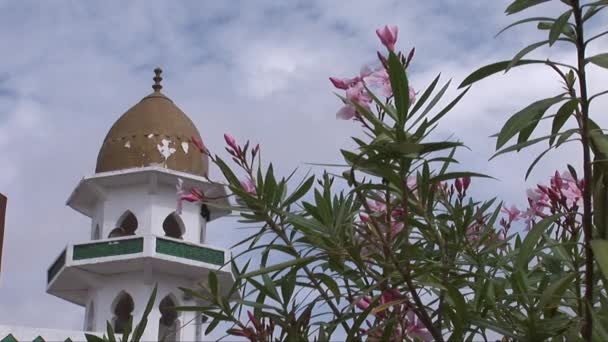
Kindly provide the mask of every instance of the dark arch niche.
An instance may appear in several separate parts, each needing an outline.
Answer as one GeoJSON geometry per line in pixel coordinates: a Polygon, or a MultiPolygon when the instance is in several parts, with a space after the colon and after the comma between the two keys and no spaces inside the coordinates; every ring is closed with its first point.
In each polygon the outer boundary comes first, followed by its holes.
{"type": "Polygon", "coordinates": [[[179,341],[178,335],[180,324],[177,311],[173,308],[177,305],[175,301],[170,294],[162,299],[159,304],[159,310],[161,314],[159,321],[159,325],[158,340],[161,341],[171,342],[175,342],[179,341]]]}
{"type": "Polygon", "coordinates": [[[128,209],[121,217],[118,222],[117,227],[111,231],[108,237],[112,238],[113,237],[118,237],[125,236],[134,235],[138,227],[138,223],[137,219],[133,213],[128,209]]]}
{"type": "Polygon", "coordinates": [[[184,227],[183,223],[179,217],[179,216],[174,213],[170,213],[165,219],[163,223],[163,231],[165,232],[165,236],[178,239],[182,239],[184,231],[184,227]]]}
{"type": "Polygon", "coordinates": [[[116,333],[124,333],[125,330],[129,321],[132,320],[132,315],[134,308],[134,303],[132,297],[126,292],[122,291],[116,298],[113,304],[112,310],[113,314],[113,328],[116,333]]]}

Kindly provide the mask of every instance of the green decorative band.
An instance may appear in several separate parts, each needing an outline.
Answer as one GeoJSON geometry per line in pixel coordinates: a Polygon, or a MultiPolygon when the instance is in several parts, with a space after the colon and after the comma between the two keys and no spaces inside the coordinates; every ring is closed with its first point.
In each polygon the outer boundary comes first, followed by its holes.
{"type": "Polygon", "coordinates": [[[159,253],[173,256],[222,266],[225,262],[224,257],[224,252],[200,246],[195,246],[165,239],[157,238],[156,241],[156,252],[159,253]]]}
{"type": "Polygon", "coordinates": [[[143,252],[143,238],[139,238],[110,241],[77,245],[74,246],[73,255],[73,260],[79,260],[120,255],[133,254],[143,252]]]}
{"type": "MultiPolygon", "coordinates": [[[[50,283],[57,274],[65,264],[66,258],[66,252],[65,249],[47,271],[47,283],[50,283]]],[[[2,340],[0,341],[0,342],[4,341],[2,340]]]]}

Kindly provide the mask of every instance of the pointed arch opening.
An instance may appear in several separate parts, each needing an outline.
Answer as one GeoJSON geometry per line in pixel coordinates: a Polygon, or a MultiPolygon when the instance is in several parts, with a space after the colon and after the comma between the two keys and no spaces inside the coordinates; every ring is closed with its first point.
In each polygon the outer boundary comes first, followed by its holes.
{"type": "Polygon", "coordinates": [[[95,310],[94,307],[94,303],[92,300],[87,307],[86,311],[85,322],[84,330],[87,331],[94,331],[95,329],[94,318],[94,314],[95,310]]]}
{"type": "Polygon", "coordinates": [[[132,320],[132,316],[134,308],[134,303],[132,298],[129,294],[124,291],[121,291],[113,302],[112,309],[113,316],[112,323],[115,332],[123,334],[126,329],[128,323],[132,320]]]}
{"type": "Polygon", "coordinates": [[[117,223],[117,227],[112,230],[109,235],[110,238],[115,237],[134,235],[138,227],[138,221],[135,215],[128,209],[120,218],[117,223]]]}
{"type": "Polygon", "coordinates": [[[179,342],[179,334],[180,322],[179,318],[178,313],[174,308],[178,305],[173,295],[166,295],[160,302],[158,307],[161,314],[159,321],[158,341],[175,342],[179,342]]]}
{"type": "Polygon", "coordinates": [[[184,234],[185,230],[183,222],[180,217],[174,212],[167,216],[163,222],[163,229],[165,233],[165,236],[178,239],[182,239],[184,234]]]}

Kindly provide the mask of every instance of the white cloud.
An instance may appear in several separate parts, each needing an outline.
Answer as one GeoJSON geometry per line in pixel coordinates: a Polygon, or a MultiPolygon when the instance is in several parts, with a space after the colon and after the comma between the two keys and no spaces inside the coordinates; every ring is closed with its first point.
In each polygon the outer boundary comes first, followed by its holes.
{"type": "MultiPolygon", "coordinates": [[[[417,52],[411,71],[412,84],[420,90],[440,72],[445,79],[455,79],[446,99],[457,94],[455,87],[467,74],[481,65],[512,57],[517,50],[539,37],[521,28],[494,39],[495,33],[513,19],[502,14],[506,1],[319,1],[297,4],[267,0],[252,2],[159,2],[4,2],[0,4],[0,39],[5,47],[2,61],[8,78],[0,78],[0,151],[4,158],[0,173],[0,191],[9,195],[9,210],[5,256],[0,293],[0,306],[20,309],[0,312],[0,322],[44,326],[55,311],[63,313],[56,327],[80,329],[83,310],[44,294],[44,271],[67,241],[87,239],[87,220],[62,205],[79,178],[92,173],[98,150],[112,122],[151,90],[152,69],[159,64],[164,70],[163,90],[195,121],[210,151],[223,154],[223,132],[230,132],[239,140],[260,141],[265,159],[276,162],[278,172],[285,173],[305,162],[340,163],[339,149],[351,146],[349,136],[360,133],[358,125],[333,119],[340,105],[327,78],[331,76],[347,77],[357,73],[361,65],[375,60],[375,51],[381,48],[373,31],[384,24],[397,24],[401,27],[398,46],[406,50],[415,45],[417,52]],[[7,97],[1,91],[9,88],[7,97]]],[[[486,137],[499,129],[508,116],[532,101],[553,94],[560,89],[551,73],[532,67],[498,75],[475,86],[440,126],[437,135],[454,134],[474,151],[461,153],[463,167],[495,175],[501,182],[479,180],[483,187],[478,196],[500,195],[510,202],[524,203],[524,169],[539,150],[486,162],[493,152],[494,139],[486,137]]],[[[207,235],[212,242],[226,247],[238,239],[233,218],[212,224],[207,235]]],[[[532,181],[546,178],[555,168],[563,168],[566,154],[577,165],[574,145],[540,163],[532,181]]],[[[592,69],[592,87],[597,91],[608,84],[599,70],[592,69]]],[[[605,41],[601,39],[591,51],[604,51],[605,41]]],[[[606,108],[605,99],[594,104],[598,110],[606,108]]],[[[563,57],[562,50],[550,50],[552,56],[563,57]]]]}

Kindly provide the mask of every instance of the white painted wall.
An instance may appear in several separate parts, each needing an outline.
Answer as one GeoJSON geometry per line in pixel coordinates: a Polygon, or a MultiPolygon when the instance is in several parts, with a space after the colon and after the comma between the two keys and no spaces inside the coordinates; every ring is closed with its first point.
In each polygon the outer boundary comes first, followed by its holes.
{"type": "MultiPolygon", "coordinates": [[[[177,287],[192,287],[193,283],[187,276],[181,277],[163,274],[161,269],[145,275],[142,263],[142,271],[135,273],[123,273],[104,277],[102,282],[89,289],[87,301],[89,308],[93,302],[93,330],[104,331],[107,322],[113,319],[113,304],[118,295],[123,291],[127,292],[134,300],[134,325],[140,320],[154,285],[158,283],[158,291],[154,308],[149,317],[149,321],[142,340],[154,341],[158,339],[159,321],[161,316],[158,305],[165,296],[172,294],[177,300],[177,305],[195,305],[193,301],[184,302],[182,294],[177,287]]],[[[106,239],[110,232],[117,227],[122,216],[128,210],[134,214],[139,224],[135,235],[148,235],[165,236],[162,225],[166,217],[175,212],[177,203],[176,191],[174,186],[159,184],[153,187],[148,183],[104,187],[105,199],[97,201],[91,220],[91,238],[96,225],[100,226],[101,239],[106,239]]],[[[198,244],[203,243],[206,226],[205,219],[200,216],[200,204],[182,202],[182,213],[178,217],[184,227],[183,240],[198,244]]],[[[196,313],[180,312],[178,318],[182,326],[189,323],[179,331],[179,341],[196,341],[196,313]]],[[[86,326],[87,313],[83,319],[83,327],[86,326]]],[[[206,324],[198,329],[204,331],[206,324]]]]}
{"type": "MultiPolygon", "coordinates": [[[[106,200],[97,204],[92,218],[91,231],[95,229],[95,224],[100,224],[102,239],[106,238],[113,229],[117,227],[123,214],[128,210],[134,214],[138,222],[137,235],[151,234],[159,236],[165,236],[162,225],[166,217],[176,211],[177,200],[175,188],[165,185],[159,185],[152,194],[148,184],[135,184],[131,185],[106,188],[106,200]]],[[[184,228],[183,240],[195,243],[202,243],[201,237],[206,225],[205,219],[200,216],[200,204],[183,202],[182,207],[182,214],[178,217],[184,228]]]]}
{"type": "MultiPolygon", "coordinates": [[[[158,339],[160,312],[158,307],[161,300],[168,295],[172,295],[177,305],[196,305],[193,300],[184,300],[182,293],[177,287],[184,287],[189,288],[193,286],[193,282],[188,279],[156,272],[146,275],[142,272],[137,273],[125,273],[107,277],[105,281],[90,290],[88,302],[94,302],[94,330],[105,330],[106,322],[113,320],[113,303],[123,290],[132,297],[134,304],[134,326],[139,322],[155,284],[158,283],[158,290],[154,307],[148,318],[148,323],[142,341],[153,341],[158,339]]],[[[191,312],[179,312],[178,318],[182,326],[189,322],[191,322],[179,330],[179,341],[196,341],[196,327],[194,323],[196,314],[191,312]]]]}

